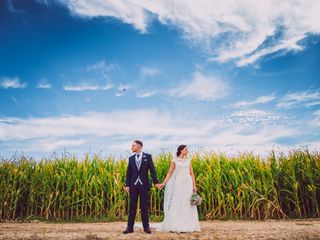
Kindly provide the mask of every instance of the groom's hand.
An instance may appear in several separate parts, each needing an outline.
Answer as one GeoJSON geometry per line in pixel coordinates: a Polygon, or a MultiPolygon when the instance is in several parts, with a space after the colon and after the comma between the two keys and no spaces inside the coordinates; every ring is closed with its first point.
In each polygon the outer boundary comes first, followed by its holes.
{"type": "Polygon", "coordinates": [[[160,190],[161,190],[160,186],[161,188],[161,184],[157,183],[156,185],[155,183],[156,188],[160,190]]]}
{"type": "Polygon", "coordinates": [[[128,193],[130,189],[129,187],[125,187],[125,191],[128,193]]]}

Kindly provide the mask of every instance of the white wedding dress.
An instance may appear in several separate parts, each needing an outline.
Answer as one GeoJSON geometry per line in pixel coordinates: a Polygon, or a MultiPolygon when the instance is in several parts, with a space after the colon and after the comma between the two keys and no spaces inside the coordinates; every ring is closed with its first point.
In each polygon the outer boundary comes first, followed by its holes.
{"type": "Polygon", "coordinates": [[[167,183],[165,187],[164,198],[164,219],[156,228],[157,231],[163,231],[186,232],[201,231],[198,216],[198,211],[196,206],[192,206],[190,200],[191,196],[193,192],[193,185],[192,178],[190,174],[190,169],[191,159],[181,159],[176,157],[172,159],[175,164],[175,169],[171,177],[167,183]]]}

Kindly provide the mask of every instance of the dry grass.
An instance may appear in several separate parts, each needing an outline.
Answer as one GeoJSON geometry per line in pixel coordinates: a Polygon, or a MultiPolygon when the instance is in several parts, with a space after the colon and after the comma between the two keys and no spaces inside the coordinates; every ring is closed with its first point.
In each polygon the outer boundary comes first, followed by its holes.
{"type": "Polygon", "coordinates": [[[134,233],[126,235],[122,234],[122,230],[126,227],[126,222],[90,223],[45,223],[41,222],[25,223],[0,223],[0,239],[62,239],[66,240],[75,239],[84,239],[88,240],[99,239],[130,239],[132,240],[145,239],[220,239],[224,240],[231,239],[288,239],[292,240],[297,239],[320,239],[320,219],[310,219],[306,220],[278,220],[256,221],[242,221],[244,220],[235,221],[231,220],[227,221],[201,221],[201,232],[187,233],[166,233],[153,231],[152,235],[143,233],[141,228],[135,229],[134,233]]]}

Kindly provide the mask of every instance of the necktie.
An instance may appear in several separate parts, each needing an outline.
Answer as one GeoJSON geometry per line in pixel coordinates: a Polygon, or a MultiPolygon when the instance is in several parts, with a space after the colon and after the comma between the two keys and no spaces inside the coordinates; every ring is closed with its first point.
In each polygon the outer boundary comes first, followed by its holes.
{"type": "Polygon", "coordinates": [[[139,154],[135,155],[137,156],[137,161],[138,169],[140,169],[140,161],[139,154]]]}

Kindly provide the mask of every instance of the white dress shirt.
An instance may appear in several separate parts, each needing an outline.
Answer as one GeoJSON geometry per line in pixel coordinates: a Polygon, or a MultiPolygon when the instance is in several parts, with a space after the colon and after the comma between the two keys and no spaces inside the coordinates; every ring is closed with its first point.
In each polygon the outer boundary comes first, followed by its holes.
{"type": "MultiPolygon", "coordinates": [[[[135,162],[137,166],[138,170],[140,170],[142,162],[142,160],[143,152],[141,151],[142,152],[138,153],[135,154],[135,162]],[[139,154],[139,158],[136,156],[139,154]],[[141,163],[138,163],[138,159],[139,161],[141,163]]],[[[135,185],[137,185],[138,181],[142,186],[143,184],[141,180],[139,175],[137,179],[134,184],[135,185]]]]}

